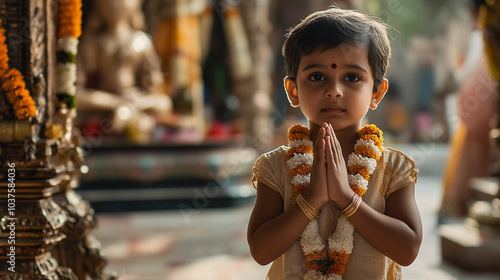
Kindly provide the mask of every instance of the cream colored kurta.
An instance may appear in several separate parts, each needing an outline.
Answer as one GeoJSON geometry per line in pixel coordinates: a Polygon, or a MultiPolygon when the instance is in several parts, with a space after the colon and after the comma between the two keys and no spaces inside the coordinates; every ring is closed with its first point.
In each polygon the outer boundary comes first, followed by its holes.
{"type": "MultiPolygon", "coordinates": [[[[374,172],[369,182],[368,190],[363,197],[363,201],[380,213],[385,213],[385,203],[388,196],[394,192],[412,183],[416,182],[418,170],[413,160],[402,152],[389,148],[385,148],[374,172]]],[[[343,280],[357,280],[361,279],[380,280],[402,279],[401,269],[399,265],[376,250],[355,230],[354,235],[354,248],[346,267],[343,280]]],[[[286,164],[286,153],[290,147],[282,146],[260,156],[254,165],[252,182],[255,188],[258,182],[265,184],[280,194],[284,201],[285,210],[294,203],[293,189],[290,172],[286,164]]],[[[307,269],[304,255],[298,239],[284,254],[274,261],[267,276],[267,280],[287,280],[302,279],[307,269]]],[[[319,220],[320,232],[324,232],[328,219],[336,219],[331,211],[325,211],[330,205],[326,204],[323,208],[319,220]]]]}

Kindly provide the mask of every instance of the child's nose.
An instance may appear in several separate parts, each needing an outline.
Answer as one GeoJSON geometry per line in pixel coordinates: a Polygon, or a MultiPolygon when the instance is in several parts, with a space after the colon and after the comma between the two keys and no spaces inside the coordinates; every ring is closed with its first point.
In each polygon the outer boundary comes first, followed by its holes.
{"type": "Polygon", "coordinates": [[[335,83],[333,83],[326,89],[325,93],[325,97],[328,98],[337,97],[341,97],[343,96],[342,89],[335,83]]]}

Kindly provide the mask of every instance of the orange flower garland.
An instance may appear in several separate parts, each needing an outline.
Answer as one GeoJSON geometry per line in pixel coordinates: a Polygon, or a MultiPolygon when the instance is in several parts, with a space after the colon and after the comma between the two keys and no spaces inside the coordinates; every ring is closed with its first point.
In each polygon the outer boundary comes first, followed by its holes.
{"type": "Polygon", "coordinates": [[[35,103],[26,87],[23,76],[19,70],[13,68],[9,70],[8,61],[9,61],[8,54],[8,47],[6,43],[5,30],[1,26],[1,19],[0,21],[0,75],[1,89],[4,91],[8,101],[12,104],[14,110],[14,114],[17,119],[24,119],[36,116],[36,108],[35,103]]]}
{"type": "MultiPolygon", "coordinates": [[[[0,27],[0,74],[1,76],[8,68],[8,63],[9,59],[8,54],[8,48],[6,44],[5,30],[4,29],[0,27]]],[[[0,25],[1,27],[1,19],[0,21],[0,25]]]]}
{"type": "Polygon", "coordinates": [[[58,17],[59,24],[58,25],[58,37],[64,37],[69,36],[75,38],[80,37],[81,33],[82,1],[80,0],[61,0],[60,2],[58,17]]]}
{"type": "MultiPolygon", "coordinates": [[[[318,232],[318,223],[315,219],[310,222],[302,234],[300,241],[305,257],[308,271],[304,276],[304,280],[325,279],[341,279],[353,248],[353,236],[354,228],[347,218],[342,216],[337,220],[337,228],[328,240],[328,246],[326,246],[318,232]]],[[[349,184],[352,190],[362,197],[366,193],[369,180],[374,171],[383,150],[383,133],[374,125],[367,125],[359,130],[359,139],[355,146],[354,152],[349,156],[347,167],[349,184]]],[[[294,196],[305,193],[309,187],[313,158],[313,150],[309,129],[301,125],[294,125],[289,129],[288,136],[290,148],[287,153],[287,163],[291,174],[294,196]]]]}

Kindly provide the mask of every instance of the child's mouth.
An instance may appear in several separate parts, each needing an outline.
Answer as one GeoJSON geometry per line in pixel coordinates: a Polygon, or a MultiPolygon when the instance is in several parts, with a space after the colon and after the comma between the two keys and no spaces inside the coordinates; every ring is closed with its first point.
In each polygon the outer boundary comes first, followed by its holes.
{"type": "Polygon", "coordinates": [[[345,110],[341,108],[325,108],[321,110],[322,112],[335,114],[339,114],[345,112],[345,110]]]}

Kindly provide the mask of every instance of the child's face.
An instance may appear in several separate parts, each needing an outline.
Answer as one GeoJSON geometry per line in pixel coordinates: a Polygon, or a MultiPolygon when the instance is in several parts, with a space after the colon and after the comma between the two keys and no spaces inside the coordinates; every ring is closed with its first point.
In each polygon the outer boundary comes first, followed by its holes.
{"type": "Polygon", "coordinates": [[[369,64],[367,50],[352,44],[342,44],[336,47],[321,52],[321,48],[306,56],[302,56],[295,81],[289,79],[285,83],[290,101],[293,106],[300,106],[303,113],[310,122],[320,125],[324,122],[331,123],[334,129],[339,130],[353,126],[359,127],[361,120],[365,115],[370,107],[374,108],[382,98],[387,86],[386,80],[382,84],[382,96],[373,91],[374,80],[372,71],[369,64]]]}

